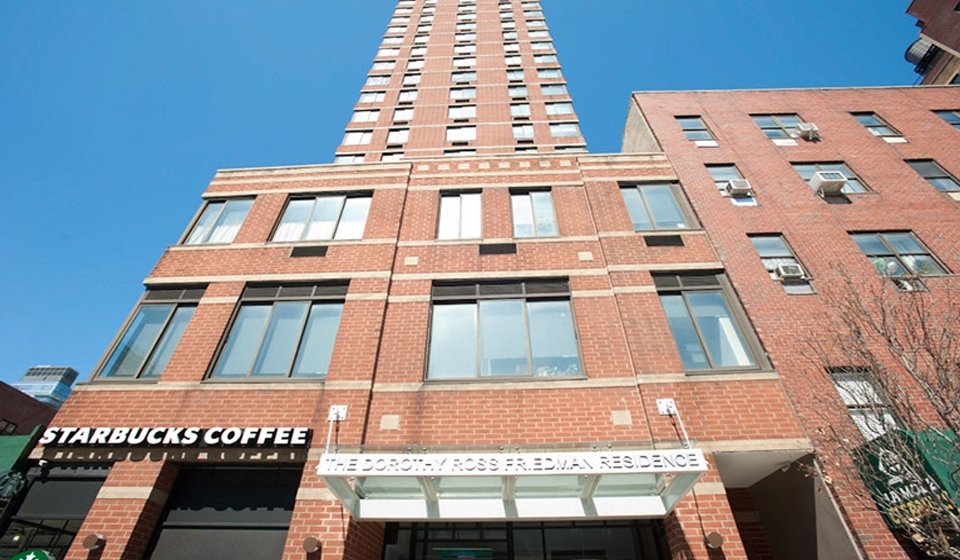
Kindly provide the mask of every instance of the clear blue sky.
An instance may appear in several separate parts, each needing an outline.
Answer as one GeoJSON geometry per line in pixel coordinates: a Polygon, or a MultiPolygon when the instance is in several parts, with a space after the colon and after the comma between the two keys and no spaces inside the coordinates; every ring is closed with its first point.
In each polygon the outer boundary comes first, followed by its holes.
{"type": "MultiPolygon", "coordinates": [[[[0,3],[0,234],[0,292],[6,297],[0,309],[0,380],[11,381],[35,364],[71,365],[86,378],[143,290],[142,282],[166,246],[176,241],[199,205],[201,193],[217,168],[329,163],[394,4],[392,0],[185,2],[8,0],[0,3]]],[[[645,89],[701,89],[912,84],[916,78],[902,54],[917,34],[913,19],[904,14],[909,0],[542,0],[591,152],[617,152],[629,91],[645,89]]]]}

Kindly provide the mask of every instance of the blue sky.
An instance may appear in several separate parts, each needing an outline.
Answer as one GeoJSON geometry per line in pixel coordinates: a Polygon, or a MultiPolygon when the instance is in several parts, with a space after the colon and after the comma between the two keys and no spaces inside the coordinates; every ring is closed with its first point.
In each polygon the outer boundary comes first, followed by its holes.
{"type": "MultiPolygon", "coordinates": [[[[10,382],[35,364],[71,365],[86,378],[142,292],[142,283],[166,246],[176,241],[200,204],[200,195],[217,168],[329,163],[394,4],[393,0],[305,1],[154,2],[126,1],[67,2],[10,0],[0,3],[0,232],[6,241],[0,248],[0,292],[7,297],[0,309],[0,380],[10,382]]],[[[706,89],[913,84],[917,78],[902,56],[917,33],[913,19],[904,14],[908,0],[542,0],[544,8],[591,152],[617,152],[629,91],[648,89],[706,89]]]]}

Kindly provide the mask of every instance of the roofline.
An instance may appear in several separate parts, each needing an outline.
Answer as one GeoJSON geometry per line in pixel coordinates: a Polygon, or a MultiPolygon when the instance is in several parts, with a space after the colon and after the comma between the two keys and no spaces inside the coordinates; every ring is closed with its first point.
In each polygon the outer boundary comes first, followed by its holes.
{"type": "Polygon", "coordinates": [[[876,86],[843,86],[809,87],[771,88],[736,89],[704,89],[698,90],[694,89],[672,90],[632,90],[630,95],[639,94],[665,94],[688,93],[718,93],[741,92],[767,92],[790,91],[831,91],[854,90],[883,89],[922,89],[945,88],[956,88],[960,86],[953,84],[939,84],[935,85],[898,85],[876,86]]]}

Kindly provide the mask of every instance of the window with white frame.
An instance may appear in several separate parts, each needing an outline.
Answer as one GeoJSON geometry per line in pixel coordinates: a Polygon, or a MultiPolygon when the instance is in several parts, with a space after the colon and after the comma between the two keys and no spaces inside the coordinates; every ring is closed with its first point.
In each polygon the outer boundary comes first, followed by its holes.
{"type": "Polygon", "coordinates": [[[577,123],[557,123],[550,126],[551,135],[556,138],[580,137],[580,132],[579,127],[577,123]]]}
{"type": "Polygon", "coordinates": [[[372,138],[372,131],[367,130],[365,131],[350,131],[346,132],[341,143],[343,145],[360,145],[369,144],[372,138]]]}
{"type": "Polygon", "coordinates": [[[448,108],[448,118],[453,119],[470,119],[476,117],[476,105],[461,105],[459,106],[452,106],[448,108]]]}
{"type": "Polygon", "coordinates": [[[275,242],[288,242],[326,240],[356,240],[362,238],[372,199],[370,193],[352,193],[348,194],[329,194],[307,197],[294,197],[289,200],[272,239],[275,242]]]}
{"type": "Polygon", "coordinates": [[[477,129],[473,126],[465,126],[463,127],[448,127],[446,130],[446,142],[459,142],[476,140],[477,129]]]}
{"type": "Polygon", "coordinates": [[[365,86],[379,86],[388,85],[390,81],[390,76],[371,76],[366,79],[365,86]]]}
{"type": "Polygon", "coordinates": [[[567,94],[567,87],[563,84],[550,84],[548,85],[541,85],[541,89],[542,95],[547,96],[558,96],[567,94]]]}
{"type": "Polygon", "coordinates": [[[413,119],[414,113],[414,109],[410,108],[399,108],[394,110],[393,118],[393,122],[407,122],[413,119]]]}
{"type": "Polygon", "coordinates": [[[559,233],[550,190],[515,190],[511,189],[511,204],[513,223],[513,235],[517,238],[542,237],[556,237],[559,233]]]}
{"type": "Polygon", "coordinates": [[[406,143],[409,137],[409,129],[403,128],[405,129],[393,129],[389,130],[386,141],[388,145],[397,144],[402,144],[406,143]]]}
{"type": "Polygon", "coordinates": [[[520,104],[511,104],[510,108],[512,117],[531,117],[531,106],[525,102],[520,104]]]}
{"type": "Polygon", "coordinates": [[[358,111],[354,111],[352,117],[351,122],[375,122],[378,120],[380,112],[379,110],[362,110],[358,111]]]}
{"type": "Polygon", "coordinates": [[[635,231],[686,229],[697,227],[696,223],[687,207],[681,204],[678,191],[678,185],[671,183],[644,183],[636,185],[623,185],[620,189],[632,223],[635,231]]]}
{"type": "Polygon", "coordinates": [[[530,140],[534,139],[534,128],[532,124],[524,124],[522,125],[513,125],[512,129],[514,139],[519,140],[530,140]]]}
{"type": "Polygon", "coordinates": [[[476,88],[450,88],[450,99],[455,100],[463,100],[474,99],[476,96],[476,88]]]}
{"type": "Polygon", "coordinates": [[[451,75],[451,81],[457,83],[463,83],[475,81],[477,77],[477,73],[474,71],[469,71],[465,72],[453,72],[451,75]]]}
{"type": "Polygon", "coordinates": [[[398,98],[398,102],[403,103],[412,102],[417,99],[418,92],[415,90],[403,90],[399,92],[398,98]]]}
{"type": "Polygon", "coordinates": [[[574,112],[572,103],[547,103],[545,107],[548,115],[568,115],[574,112]]]}
{"type": "Polygon", "coordinates": [[[514,98],[523,98],[527,97],[528,91],[526,86],[510,86],[508,89],[509,97],[514,98]]]}
{"type": "Polygon", "coordinates": [[[403,76],[403,80],[402,82],[403,86],[414,86],[419,84],[421,80],[422,75],[418,73],[416,74],[407,74],[403,76]]]}
{"type": "Polygon", "coordinates": [[[206,202],[202,213],[183,243],[187,245],[212,244],[222,244],[231,243],[240,229],[253,202],[253,199],[244,198],[240,199],[212,200],[206,202]]]}
{"type": "Polygon", "coordinates": [[[443,240],[448,239],[478,239],[482,237],[482,217],[481,192],[448,192],[440,194],[440,202],[437,239],[443,240]]]}
{"type": "Polygon", "coordinates": [[[852,420],[866,441],[871,441],[892,430],[900,428],[892,409],[869,369],[852,367],[841,368],[828,368],[829,373],[840,396],[852,420]]]}

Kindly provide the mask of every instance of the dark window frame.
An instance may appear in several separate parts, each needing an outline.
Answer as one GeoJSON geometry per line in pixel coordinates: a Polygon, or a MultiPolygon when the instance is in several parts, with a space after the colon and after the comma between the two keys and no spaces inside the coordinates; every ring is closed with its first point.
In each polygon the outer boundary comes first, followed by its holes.
{"type": "Polygon", "coordinates": [[[680,184],[675,181],[658,181],[654,182],[622,182],[617,186],[629,221],[633,223],[626,200],[623,196],[623,190],[632,188],[641,191],[641,200],[647,213],[648,218],[652,218],[653,214],[648,203],[642,193],[643,188],[662,186],[668,186],[682,217],[688,222],[686,226],[681,228],[657,228],[654,220],[650,220],[652,228],[639,230],[634,227],[634,231],[639,233],[648,232],[677,231],[690,231],[702,229],[701,224],[683,190],[680,184]]]}

